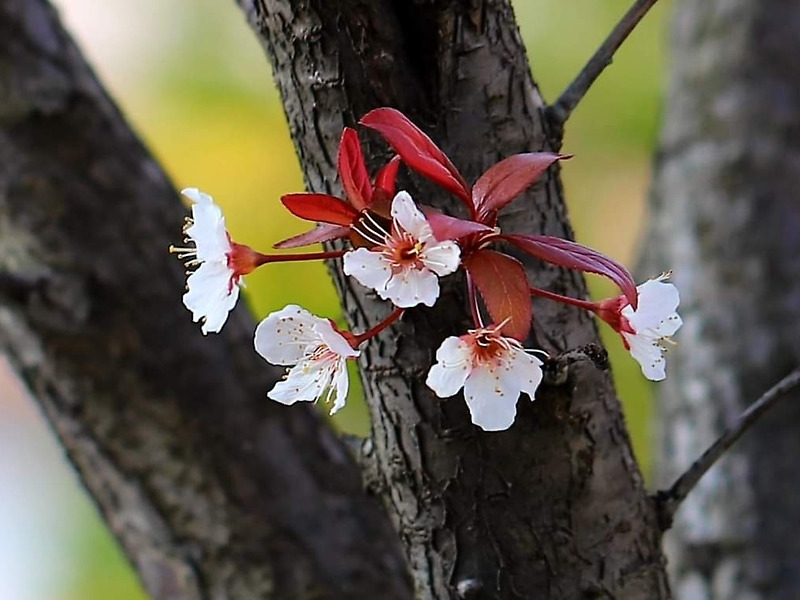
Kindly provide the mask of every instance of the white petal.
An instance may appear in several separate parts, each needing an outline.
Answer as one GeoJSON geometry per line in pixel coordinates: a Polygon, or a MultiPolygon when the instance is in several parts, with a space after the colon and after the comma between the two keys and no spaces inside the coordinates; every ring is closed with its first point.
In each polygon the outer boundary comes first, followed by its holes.
{"type": "Polygon", "coordinates": [[[456,271],[460,263],[460,247],[454,242],[450,241],[446,241],[441,243],[431,243],[427,244],[420,257],[424,265],[441,277],[452,273],[456,271]]]}
{"type": "Polygon", "coordinates": [[[438,362],[431,367],[425,383],[441,398],[446,398],[454,395],[462,388],[471,368],[471,354],[469,344],[458,337],[452,336],[445,339],[435,354],[438,362]]]}
{"type": "Polygon", "coordinates": [[[431,228],[424,215],[416,206],[410,195],[406,191],[401,191],[397,193],[392,202],[391,213],[392,218],[407,232],[419,241],[425,241],[433,237],[431,228]]]}
{"type": "Polygon", "coordinates": [[[346,365],[346,361],[343,358],[340,362],[334,375],[332,384],[335,388],[334,395],[334,401],[330,413],[332,415],[339,411],[346,403],[349,387],[349,378],[346,365]]]}
{"type": "Polygon", "coordinates": [[[346,253],[343,260],[343,270],[346,275],[352,276],[363,285],[379,292],[383,291],[392,274],[391,263],[385,258],[381,252],[374,252],[361,247],[354,251],[346,253]]]}
{"type": "Polygon", "coordinates": [[[434,305],[439,295],[438,277],[432,272],[426,269],[409,268],[393,275],[389,280],[384,291],[378,293],[382,298],[391,300],[399,308],[410,308],[421,303],[430,306],[434,305]]]}
{"type": "Polygon", "coordinates": [[[673,313],[664,320],[656,327],[649,330],[657,337],[668,337],[674,335],[683,323],[681,318],[677,313],[673,313]]]}
{"type": "Polygon", "coordinates": [[[228,236],[224,219],[221,209],[215,204],[210,196],[201,192],[196,188],[188,188],[181,191],[184,195],[193,201],[192,212],[193,224],[186,230],[186,234],[193,240],[197,249],[197,258],[201,261],[207,261],[227,259],[227,255],[232,249],[228,236]]]}
{"type": "Polygon", "coordinates": [[[635,360],[639,363],[643,374],[648,379],[654,381],[660,381],[665,379],[665,371],[666,361],[664,357],[664,349],[659,346],[656,338],[640,335],[636,335],[628,334],[623,332],[623,335],[630,345],[630,353],[635,360]]]}
{"type": "Polygon", "coordinates": [[[673,284],[657,280],[650,280],[637,287],[639,295],[639,307],[634,311],[629,305],[622,309],[622,313],[630,322],[633,327],[637,332],[644,329],[657,327],[665,320],[674,314],[679,304],[679,292],[673,284]]]}
{"type": "Polygon", "coordinates": [[[333,372],[331,361],[317,360],[309,358],[301,360],[295,367],[290,369],[286,379],[278,382],[268,393],[268,397],[283,404],[290,405],[300,401],[316,401],[330,385],[333,372]]]}
{"type": "Polygon", "coordinates": [[[316,328],[321,323],[329,325],[327,321],[313,315],[308,311],[296,305],[289,305],[281,310],[271,313],[257,326],[254,341],[255,349],[264,359],[273,364],[280,365],[292,365],[298,363],[305,355],[309,347],[313,348],[319,345],[322,339],[316,328]]]}
{"type": "Polygon", "coordinates": [[[501,376],[503,380],[502,388],[511,390],[516,389],[526,393],[533,400],[535,397],[535,393],[543,378],[542,363],[537,357],[529,355],[520,348],[512,348],[509,352],[501,372],[501,376]]]}
{"type": "Polygon", "coordinates": [[[513,424],[516,414],[516,406],[519,395],[519,389],[508,388],[508,381],[504,381],[497,372],[485,367],[473,369],[467,378],[464,387],[464,396],[474,424],[487,431],[498,431],[507,429],[513,424]]]}
{"type": "Polygon", "coordinates": [[[359,357],[360,351],[352,348],[347,340],[339,332],[335,330],[331,322],[326,319],[318,319],[314,328],[317,334],[323,342],[328,348],[341,357],[359,357]]]}
{"type": "Polygon", "coordinates": [[[218,261],[202,263],[199,268],[191,274],[187,280],[188,291],[183,295],[183,303],[192,312],[194,322],[204,320],[201,331],[205,334],[211,332],[215,333],[219,332],[227,319],[228,314],[235,305],[239,294],[239,287],[235,284],[231,289],[231,277],[233,273],[225,263],[218,261]]]}

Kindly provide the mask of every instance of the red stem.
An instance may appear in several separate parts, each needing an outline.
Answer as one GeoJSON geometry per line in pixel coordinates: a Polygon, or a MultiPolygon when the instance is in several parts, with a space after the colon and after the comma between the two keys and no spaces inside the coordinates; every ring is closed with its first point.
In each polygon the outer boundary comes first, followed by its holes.
{"type": "Polygon", "coordinates": [[[333,251],[327,251],[311,253],[275,254],[266,254],[258,253],[257,261],[259,266],[264,264],[278,262],[287,262],[311,260],[333,259],[342,257],[346,251],[344,250],[337,250],[333,251]]]}
{"type": "Polygon", "coordinates": [[[372,328],[360,334],[353,336],[354,340],[353,346],[356,348],[366,341],[374,337],[389,326],[399,319],[406,310],[403,308],[395,308],[395,310],[391,313],[382,321],[372,328]]]}
{"type": "Polygon", "coordinates": [[[565,296],[549,291],[531,286],[529,288],[531,295],[547,298],[549,299],[595,312],[600,308],[598,303],[593,301],[581,300],[565,296]]]}

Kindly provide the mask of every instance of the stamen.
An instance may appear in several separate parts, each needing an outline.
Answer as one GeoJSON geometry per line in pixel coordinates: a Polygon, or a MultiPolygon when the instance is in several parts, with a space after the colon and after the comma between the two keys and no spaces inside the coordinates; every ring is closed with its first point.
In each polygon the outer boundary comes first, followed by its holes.
{"type": "Polygon", "coordinates": [[[360,235],[366,240],[371,243],[375,245],[384,245],[385,239],[383,238],[376,238],[375,233],[365,231],[359,228],[359,225],[364,225],[363,223],[359,223],[359,224],[352,227],[354,231],[355,231],[360,235]]]}

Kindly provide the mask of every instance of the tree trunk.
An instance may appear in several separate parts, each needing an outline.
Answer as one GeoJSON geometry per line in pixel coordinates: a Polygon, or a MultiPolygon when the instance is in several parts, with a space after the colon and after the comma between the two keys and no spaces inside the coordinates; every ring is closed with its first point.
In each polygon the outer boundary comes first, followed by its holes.
{"type": "MultiPolygon", "coordinates": [[[[652,227],[645,264],[649,273],[672,267],[681,295],[685,324],[680,333],[680,349],[670,358],[671,377],[659,389],[661,443],[660,478],[665,485],[680,472],[750,403],[800,362],[797,324],[800,320],[800,102],[797,58],[800,54],[800,4],[786,0],[684,0],[676,7],[671,83],[653,192],[652,227]]],[[[800,501],[800,468],[800,392],[796,391],[764,418],[702,481],[679,512],[667,545],[676,593],[681,599],[800,598],[800,501]]]]}
{"type": "MultiPolygon", "coordinates": [[[[165,249],[179,235],[182,210],[169,183],[126,126],[42,0],[0,0],[0,237],[0,343],[31,389],[154,598],[410,598],[406,567],[395,545],[400,536],[418,598],[668,598],[654,507],[643,488],[609,374],[584,363],[573,366],[564,385],[542,387],[534,404],[522,398],[516,425],[505,433],[484,433],[471,426],[463,400],[439,401],[423,386],[424,374],[441,339],[469,327],[462,284],[450,281],[435,309],[415,309],[363,353],[362,371],[374,432],[359,454],[370,491],[380,497],[398,535],[361,487],[358,472],[338,441],[308,409],[279,407],[263,398],[275,375],[252,351],[252,320],[237,309],[222,335],[203,340],[180,304],[184,274],[165,249]]],[[[515,152],[553,148],[541,119],[544,105],[532,79],[510,6],[505,0],[456,0],[409,4],[386,0],[239,1],[270,55],[310,190],[336,192],[334,163],[341,128],[375,106],[395,105],[425,127],[471,181],[495,160],[515,152]]],[[[504,214],[503,229],[571,237],[556,171],[504,214]]],[[[568,307],[537,301],[534,345],[553,353],[598,341],[592,320],[568,307]]],[[[389,309],[333,270],[351,324],[358,329],[374,324],[389,309]]],[[[584,281],[574,274],[532,263],[528,275],[540,286],[583,297],[584,281]]],[[[433,188],[412,186],[416,198],[449,210],[454,207],[433,188]]]]}

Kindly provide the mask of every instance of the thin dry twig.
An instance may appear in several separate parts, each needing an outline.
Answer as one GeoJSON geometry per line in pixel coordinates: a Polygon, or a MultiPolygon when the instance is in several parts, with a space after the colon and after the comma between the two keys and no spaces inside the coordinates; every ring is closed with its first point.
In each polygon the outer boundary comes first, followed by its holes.
{"type": "Polygon", "coordinates": [[[702,477],[749,428],[792,389],[800,384],[800,367],[798,367],[771,388],[745,410],[724,432],[673,484],[668,490],[659,491],[655,496],[658,507],[659,518],[663,531],[671,527],[674,514],[687,496],[694,488],[702,477]]]}
{"type": "Polygon", "coordinates": [[[552,127],[560,133],[563,129],[563,125],[591,86],[606,67],[612,63],[613,55],[657,0],[636,0],[587,63],[578,75],[561,95],[556,102],[547,108],[547,117],[552,127]]]}

